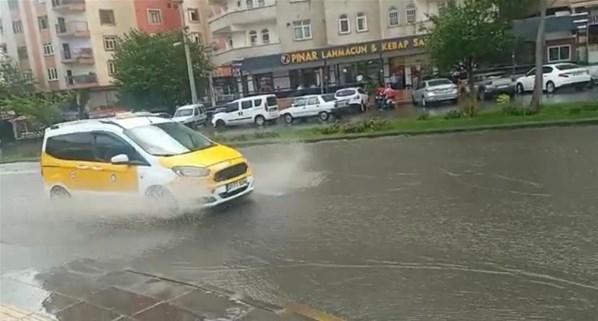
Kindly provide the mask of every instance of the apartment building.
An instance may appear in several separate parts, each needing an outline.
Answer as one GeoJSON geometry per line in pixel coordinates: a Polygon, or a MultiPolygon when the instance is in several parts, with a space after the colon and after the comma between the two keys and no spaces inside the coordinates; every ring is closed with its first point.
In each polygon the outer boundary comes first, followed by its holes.
{"type": "Polygon", "coordinates": [[[428,65],[423,46],[425,27],[429,22],[429,16],[441,13],[450,1],[444,0],[210,0],[210,17],[208,23],[215,48],[212,61],[218,67],[214,75],[216,89],[221,96],[276,91],[280,93],[305,88],[319,88],[346,85],[366,79],[374,81],[391,81],[399,87],[411,86],[428,65]]]}
{"type": "Polygon", "coordinates": [[[185,20],[185,24],[194,40],[208,43],[209,39],[207,27],[208,9],[207,0],[17,0],[0,0],[0,50],[16,62],[26,72],[31,74],[33,79],[40,90],[51,91],[89,89],[90,94],[89,107],[114,105],[117,101],[112,75],[115,71],[112,59],[118,37],[131,30],[136,29],[150,33],[156,33],[180,29],[182,25],[181,15],[185,20]],[[179,7],[183,3],[182,14],[179,7]]]}

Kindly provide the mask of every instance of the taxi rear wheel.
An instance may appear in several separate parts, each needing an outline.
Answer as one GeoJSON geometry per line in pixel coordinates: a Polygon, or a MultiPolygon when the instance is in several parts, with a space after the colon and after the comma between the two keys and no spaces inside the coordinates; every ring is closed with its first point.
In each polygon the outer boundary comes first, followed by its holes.
{"type": "Polygon", "coordinates": [[[175,213],[179,211],[179,207],[177,202],[173,195],[165,188],[161,186],[151,186],[146,192],[146,197],[149,203],[150,208],[157,211],[162,212],[168,212],[175,213]]]}

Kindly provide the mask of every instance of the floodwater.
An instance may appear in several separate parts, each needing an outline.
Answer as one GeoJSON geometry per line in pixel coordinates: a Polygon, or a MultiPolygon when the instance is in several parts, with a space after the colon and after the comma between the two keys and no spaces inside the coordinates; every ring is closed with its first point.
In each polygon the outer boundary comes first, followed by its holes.
{"type": "MultiPolygon", "coordinates": [[[[0,252],[2,280],[34,279],[50,290],[75,291],[56,275],[58,270],[93,274],[96,268],[106,271],[126,269],[185,282],[216,287],[267,302],[305,304],[350,320],[596,320],[598,305],[598,127],[590,126],[354,140],[300,145],[271,145],[254,147],[243,150],[256,171],[257,189],[250,198],[210,212],[188,214],[180,217],[150,216],[136,210],[107,211],[104,204],[79,204],[60,212],[51,210],[43,200],[37,164],[14,164],[0,166],[1,237],[0,252]]],[[[15,302],[28,299],[2,290],[0,301],[15,302]]]]}

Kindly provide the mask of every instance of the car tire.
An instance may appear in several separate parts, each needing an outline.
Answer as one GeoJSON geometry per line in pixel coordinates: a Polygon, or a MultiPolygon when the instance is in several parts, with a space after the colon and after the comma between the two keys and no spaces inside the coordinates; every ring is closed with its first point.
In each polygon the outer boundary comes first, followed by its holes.
{"type": "Polygon", "coordinates": [[[219,130],[224,130],[226,127],[226,123],[224,121],[220,119],[221,120],[217,120],[215,124],[215,128],[219,130]]]}
{"type": "Polygon", "coordinates": [[[325,122],[329,119],[329,113],[324,111],[323,111],[318,114],[318,117],[320,121],[325,122]]]}
{"type": "Polygon", "coordinates": [[[294,119],[292,115],[290,114],[285,114],[284,116],[284,120],[287,125],[291,125],[293,123],[294,119]]]}
{"type": "Polygon", "coordinates": [[[259,127],[263,127],[265,125],[266,121],[264,117],[260,115],[259,115],[255,117],[254,121],[255,125],[259,127]]]}
{"type": "Polygon", "coordinates": [[[516,86],[516,93],[521,95],[522,94],[524,93],[524,88],[522,84],[520,83],[519,82],[516,86]]]}
{"type": "Polygon", "coordinates": [[[549,94],[551,94],[555,93],[556,89],[555,85],[552,81],[548,81],[546,84],[546,92],[549,94]]]}
{"type": "Polygon", "coordinates": [[[148,202],[149,209],[158,211],[160,213],[178,213],[180,209],[178,203],[172,194],[165,188],[161,186],[151,186],[146,190],[145,196],[148,202]]]}
{"type": "Polygon", "coordinates": [[[50,199],[55,200],[60,200],[69,199],[72,197],[70,193],[64,188],[60,186],[53,186],[49,193],[50,199]]]}

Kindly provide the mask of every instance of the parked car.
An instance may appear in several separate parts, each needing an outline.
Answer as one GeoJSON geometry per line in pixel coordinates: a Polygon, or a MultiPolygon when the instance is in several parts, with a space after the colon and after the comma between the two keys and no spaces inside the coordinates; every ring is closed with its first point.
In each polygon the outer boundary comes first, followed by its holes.
{"type": "Polygon", "coordinates": [[[362,88],[358,87],[354,87],[350,88],[346,88],[337,90],[334,97],[338,100],[346,100],[351,108],[357,111],[361,112],[365,112],[367,109],[367,105],[369,100],[369,96],[362,88]]]}
{"type": "Polygon", "coordinates": [[[266,122],[274,122],[280,117],[276,96],[272,95],[262,95],[258,96],[246,97],[228,103],[224,111],[213,115],[212,122],[213,126],[217,128],[223,128],[229,126],[233,126],[253,123],[257,126],[262,126],[266,124],[266,122]]]}
{"type": "Polygon", "coordinates": [[[180,123],[192,128],[195,128],[205,123],[207,119],[207,114],[202,104],[193,104],[189,105],[178,107],[172,119],[176,122],[180,123]]]}
{"type": "Polygon", "coordinates": [[[485,98],[499,96],[497,95],[503,94],[514,95],[516,89],[515,87],[516,83],[509,75],[502,72],[489,72],[491,73],[486,73],[474,75],[474,80],[477,93],[480,100],[484,100],[485,98]]]}
{"type": "Polygon", "coordinates": [[[323,95],[318,95],[304,96],[295,98],[290,107],[285,109],[280,112],[280,116],[284,119],[287,124],[291,124],[295,119],[317,117],[322,121],[327,121],[333,110],[337,104],[337,100],[333,94],[325,94],[323,95]]]}
{"type": "Polygon", "coordinates": [[[453,103],[457,103],[458,97],[458,86],[446,78],[437,78],[435,79],[421,81],[414,91],[412,93],[412,100],[414,105],[420,105],[425,107],[432,103],[449,101],[453,103]]]}
{"type": "MultiPolygon", "coordinates": [[[[591,82],[591,78],[589,70],[572,63],[561,63],[559,64],[551,64],[543,66],[543,80],[542,89],[548,93],[553,93],[558,89],[563,87],[572,86],[578,89],[582,89],[588,86],[591,82]]],[[[516,87],[519,94],[527,91],[533,91],[535,80],[535,68],[533,68],[524,76],[518,78],[516,87]]]]}
{"type": "Polygon", "coordinates": [[[587,66],[588,70],[589,70],[592,81],[592,84],[598,84],[598,65],[590,65],[592,66],[587,66]]]}

